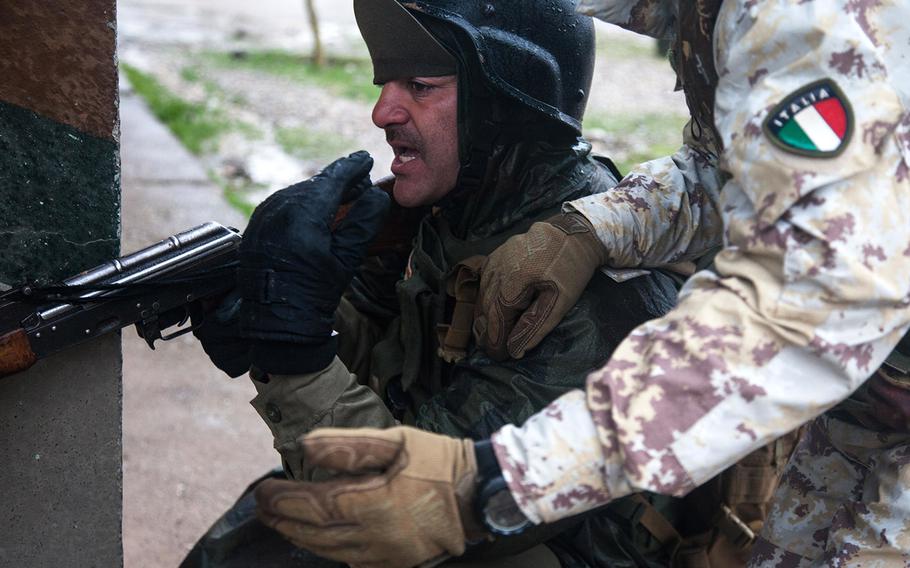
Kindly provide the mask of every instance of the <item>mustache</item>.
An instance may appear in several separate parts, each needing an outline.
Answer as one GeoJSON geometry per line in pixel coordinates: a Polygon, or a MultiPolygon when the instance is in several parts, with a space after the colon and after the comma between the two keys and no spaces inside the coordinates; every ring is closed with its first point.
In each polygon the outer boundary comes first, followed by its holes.
{"type": "Polygon", "coordinates": [[[390,143],[393,142],[400,142],[416,150],[421,153],[423,153],[423,144],[422,139],[417,133],[410,130],[403,126],[393,126],[385,128],[386,141],[390,143]]]}

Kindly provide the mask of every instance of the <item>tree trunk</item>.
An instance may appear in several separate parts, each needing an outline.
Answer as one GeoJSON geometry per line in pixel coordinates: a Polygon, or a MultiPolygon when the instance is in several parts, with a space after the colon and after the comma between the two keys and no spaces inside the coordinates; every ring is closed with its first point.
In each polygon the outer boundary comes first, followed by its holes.
{"type": "Polygon", "coordinates": [[[325,64],[325,56],[321,40],[319,28],[318,18],[313,0],[305,0],[305,5],[313,35],[313,42],[312,61],[316,66],[321,67],[325,64]]]}

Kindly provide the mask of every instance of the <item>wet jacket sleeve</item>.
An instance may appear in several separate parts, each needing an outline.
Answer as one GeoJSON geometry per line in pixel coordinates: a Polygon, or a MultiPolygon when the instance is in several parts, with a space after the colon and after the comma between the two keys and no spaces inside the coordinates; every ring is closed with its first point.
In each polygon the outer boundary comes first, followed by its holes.
{"type": "Polygon", "coordinates": [[[722,228],[719,205],[719,193],[722,181],[716,166],[716,157],[693,138],[688,124],[684,133],[685,144],[673,155],[639,165],[611,190],[582,198],[565,204],[563,210],[579,212],[591,222],[609,254],[608,267],[621,269],[654,267],[696,259],[721,244],[722,228]]]}
{"type": "MultiPolygon", "coordinates": [[[[715,117],[726,149],[722,164],[731,176],[721,192],[725,248],[716,259],[716,273],[700,272],[685,285],[677,308],[665,316],[640,326],[621,344],[605,367],[589,376],[586,393],[569,393],[520,427],[505,427],[494,436],[495,446],[514,495],[528,516],[537,521],[553,521],[640,489],[681,496],[758,447],[791,430],[848,397],[878,366],[908,328],[910,256],[910,116],[907,111],[908,30],[890,23],[908,21],[910,10],[905,3],[859,6],[847,0],[805,3],[725,1],[715,31],[716,66],[720,74],[715,117]],[[782,100],[823,79],[839,86],[853,132],[843,137],[843,149],[837,156],[800,155],[778,146],[762,124],[782,100]]],[[[813,102],[797,100],[793,112],[813,102]]]]}
{"type": "Polygon", "coordinates": [[[336,327],[340,335],[338,355],[326,369],[316,373],[271,376],[267,382],[253,380],[258,393],[251,403],[273,433],[275,447],[281,455],[285,469],[292,478],[303,479],[304,471],[301,452],[296,441],[298,437],[320,427],[364,427],[383,428],[393,426],[396,422],[381,399],[357,377],[366,371],[368,354],[379,334],[377,327],[371,320],[358,312],[347,300],[343,299],[336,314],[336,327]]]}

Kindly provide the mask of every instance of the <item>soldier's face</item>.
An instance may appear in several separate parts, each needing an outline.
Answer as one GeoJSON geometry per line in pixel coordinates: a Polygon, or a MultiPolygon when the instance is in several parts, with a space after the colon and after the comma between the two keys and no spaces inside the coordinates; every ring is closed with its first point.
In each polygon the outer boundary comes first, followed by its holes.
{"type": "Polygon", "coordinates": [[[440,77],[417,77],[386,82],[371,115],[375,125],[385,130],[387,140],[394,152],[395,157],[391,165],[391,171],[395,175],[394,196],[397,202],[406,208],[435,203],[455,187],[459,169],[457,130],[457,78],[453,75],[440,77]]]}

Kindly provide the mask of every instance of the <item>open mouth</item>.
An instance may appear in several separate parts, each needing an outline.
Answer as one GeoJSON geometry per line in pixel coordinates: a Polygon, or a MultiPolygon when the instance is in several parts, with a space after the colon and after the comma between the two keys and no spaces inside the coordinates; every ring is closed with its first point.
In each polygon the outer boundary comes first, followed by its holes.
{"type": "Polygon", "coordinates": [[[415,149],[411,147],[403,145],[396,145],[393,149],[395,156],[401,164],[407,163],[415,159],[419,156],[419,152],[415,149]]]}

